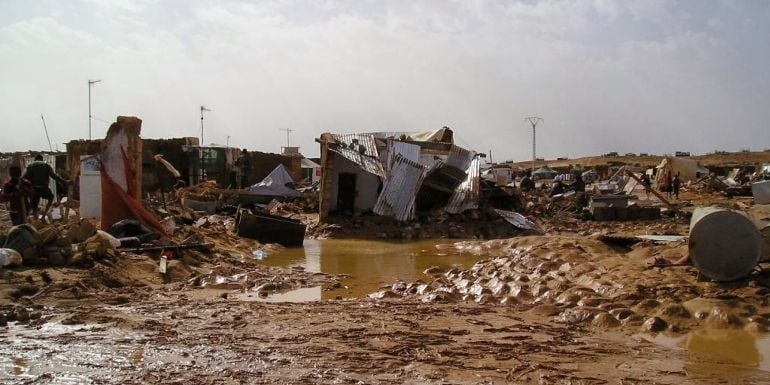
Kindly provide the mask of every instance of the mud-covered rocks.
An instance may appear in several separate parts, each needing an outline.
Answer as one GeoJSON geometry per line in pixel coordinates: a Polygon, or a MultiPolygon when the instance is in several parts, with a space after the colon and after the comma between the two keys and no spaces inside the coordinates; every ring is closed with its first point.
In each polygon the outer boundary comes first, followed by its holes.
{"type": "Polygon", "coordinates": [[[651,317],[647,319],[642,323],[642,330],[649,332],[657,332],[664,331],[668,327],[668,323],[664,320],[658,317],[651,317]]]}
{"type": "Polygon", "coordinates": [[[620,321],[614,317],[610,313],[603,312],[596,315],[591,322],[591,326],[598,329],[608,329],[615,328],[620,326],[620,321]]]}
{"type": "Polygon", "coordinates": [[[380,299],[397,298],[401,298],[403,294],[400,294],[391,290],[382,290],[371,294],[369,294],[369,297],[373,299],[380,299]]]}
{"type": "Polygon", "coordinates": [[[621,253],[594,239],[563,236],[540,236],[481,242],[464,241],[438,247],[444,253],[451,246],[457,251],[488,256],[467,269],[454,267],[439,275],[441,269],[433,267],[425,270],[425,275],[433,278],[429,285],[419,280],[411,283],[398,282],[391,287],[392,293],[378,293],[374,298],[416,298],[427,302],[442,301],[458,301],[487,304],[499,304],[536,310],[558,322],[604,329],[617,327],[633,330],[643,329],[652,332],[661,330],[685,331],[704,324],[722,328],[748,328],[762,331],[766,323],[749,321],[747,317],[769,313],[764,307],[770,306],[763,281],[756,281],[747,285],[748,296],[732,295],[715,283],[701,282],[688,268],[664,269],[650,269],[639,256],[648,253],[659,255],[678,255],[682,250],[682,244],[663,245],[642,243],[627,253],[621,253]],[[709,298],[705,294],[711,292],[718,293],[709,298]]]}
{"type": "Polygon", "coordinates": [[[598,309],[580,307],[576,307],[567,309],[559,314],[556,318],[556,322],[568,324],[582,324],[587,322],[593,320],[595,316],[599,313],[598,309]]]}

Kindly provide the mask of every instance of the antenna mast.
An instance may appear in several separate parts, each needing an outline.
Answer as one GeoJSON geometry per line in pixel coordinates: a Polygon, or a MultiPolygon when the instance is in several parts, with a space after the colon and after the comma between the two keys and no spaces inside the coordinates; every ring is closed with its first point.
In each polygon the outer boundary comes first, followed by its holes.
{"type": "Polygon", "coordinates": [[[284,131],[286,132],[287,142],[287,147],[291,146],[290,145],[290,134],[293,130],[289,128],[279,128],[279,130],[284,131]]]}
{"type": "Polygon", "coordinates": [[[53,147],[52,147],[49,135],[44,117],[42,113],[41,114],[41,118],[44,128],[46,136],[49,146],[49,150],[52,151],[53,151],[53,147]]]}

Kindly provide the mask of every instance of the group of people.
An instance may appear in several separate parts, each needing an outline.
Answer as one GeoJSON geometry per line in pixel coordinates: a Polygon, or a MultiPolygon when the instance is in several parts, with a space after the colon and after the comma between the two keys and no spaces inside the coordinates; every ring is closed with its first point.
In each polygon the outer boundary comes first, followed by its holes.
{"type": "MultiPolygon", "coordinates": [[[[551,188],[551,196],[562,194],[570,190],[580,193],[585,193],[585,184],[579,172],[575,172],[574,182],[569,185],[565,184],[561,178],[556,178],[551,188]]],[[[669,200],[674,196],[678,201],[680,191],[683,181],[679,171],[672,177],[672,172],[668,171],[663,183],[661,187],[661,191],[667,192],[669,200]]],[[[522,179],[519,186],[524,191],[535,190],[535,183],[531,175],[531,171],[528,171],[522,179]]],[[[652,182],[650,176],[646,174],[642,174],[641,181],[648,199],[650,198],[650,194],[652,187],[652,182]]]]}
{"type": "MultiPolygon", "coordinates": [[[[672,171],[668,170],[662,184],[664,185],[660,186],[660,190],[667,193],[667,198],[671,200],[672,195],[678,200],[681,187],[682,183],[682,179],[680,174],[678,171],[675,176],[672,176],[672,171]]],[[[642,177],[642,185],[644,186],[646,195],[648,200],[650,197],[650,192],[652,188],[652,182],[649,176],[645,173],[642,177]]]]}
{"type": "MultiPolygon", "coordinates": [[[[585,184],[579,171],[575,171],[574,180],[571,184],[568,185],[563,182],[564,178],[556,178],[551,188],[551,196],[559,195],[568,191],[569,190],[575,191],[577,193],[585,193],[585,184]]],[[[524,191],[529,191],[535,189],[535,183],[531,176],[531,172],[527,170],[527,172],[520,182],[520,188],[524,191]]]]}
{"type": "Polygon", "coordinates": [[[25,224],[30,211],[36,220],[39,213],[39,205],[42,198],[48,202],[41,216],[41,220],[47,214],[55,200],[54,195],[49,186],[51,177],[60,184],[65,186],[71,182],[56,174],[52,167],[43,161],[42,155],[37,155],[34,161],[27,166],[24,175],[20,166],[10,166],[9,171],[9,180],[4,183],[0,195],[0,202],[5,202],[13,225],[25,224]]]}

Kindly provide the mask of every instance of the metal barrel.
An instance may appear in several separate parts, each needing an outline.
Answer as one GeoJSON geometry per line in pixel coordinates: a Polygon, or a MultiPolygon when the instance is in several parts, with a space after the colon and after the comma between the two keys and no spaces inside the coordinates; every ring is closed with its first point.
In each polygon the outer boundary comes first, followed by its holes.
{"type": "Polygon", "coordinates": [[[749,274],[759,261],[761,254],[762,237],[754,223],[743,213],[738,211],[715,207],[696,208],[690,222],[689,251],[690,259],[700,272],[714,281],[724,282],[736,280],[749,274]]]}

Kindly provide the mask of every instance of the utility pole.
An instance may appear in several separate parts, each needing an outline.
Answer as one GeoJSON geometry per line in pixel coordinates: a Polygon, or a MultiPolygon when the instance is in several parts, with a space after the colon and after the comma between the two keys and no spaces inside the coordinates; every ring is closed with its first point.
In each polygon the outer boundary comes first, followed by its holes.
{"type": "Polygon", "coordinates": [[[91,102],[91,89],[93,85],[99,82],[101,82],[101,80],[88,80],[88,97],[89,119],[89,135],[88,137],[90,141],[92,138],[92,132],[91,127],[92,123],[91,102]]]}
{"type": "Polygon", "coordinates": [[[52,147],[49,135],[45,121],[43,114],[41,112],[41,118],[44,128],[46,135],[47,140],[49,145],[49,150],[52,151],[53,151],[53,147],[52,147]]]}
{"type": "Polygon", "coordinates": [[[538,123],[544,121],[541,117],[527,117],[524,119],[531,124],[532,128],[533,137],[532,144],[532,172],[536,171],[535,170],[536,154],[536,127],[538,123]]]}
{"type": "Polygon", "coordinates": [[[231,136],[229,135],[227,135],[226,138],[226,146],[227,148],[231,147],[229,145],[229,140],[231,136]]]}
{"type": "Polygon", "coordinates": [[[290,134],[293,130],[289,128],[279,128],[279,130],[284,131],[286,132],[287,140],[287,146],[285,147],[289,147],[290,145],[290,134]]]}
{"type": "Polygon", "coordinates": [[[204,111],[208,112],[212,110],[201,105],[200,108],[201,131],[200,140],[200,146],[204,145],[203,135],[204,129],[204,111]]]}

